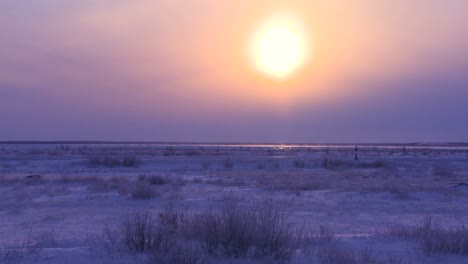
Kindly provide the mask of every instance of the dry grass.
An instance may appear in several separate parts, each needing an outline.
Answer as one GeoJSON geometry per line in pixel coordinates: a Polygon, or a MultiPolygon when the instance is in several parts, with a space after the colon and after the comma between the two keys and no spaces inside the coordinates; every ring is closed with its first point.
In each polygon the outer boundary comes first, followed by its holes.
{"type": "Polygon", "coordinates": [[[431,232],[424,235],[419,242],[420,248],[424,254],[429,255],[445,255],[449,254],[462,255],[468,255],[468,230],[463,227],[455,229],[448,230],[440,229],[435,229],[431,230],[431,232]]]}
{"type": "Polygon", "coordinates": [[[181,263],[194,264],[211,257],[235,258],[266,260],[288,260],[299,246],[301,235],[292,228],[287,219],[287,215],[283,213],[270,201],[243,206],[237,202],[231,200],[218,210],[211,210],[190,216],[183,212],[177,211],[172,208],[153,214],[146,210],[133,212],[127,215],[118,230],[104,229],[105,237],[115,249],[121,245],[131,252],[145,252],[151,254],[155,263],[181,263]]]}
{"type": "Polygon", "coordinates": [[[337,159],[333,159],[326,157],[322,159],[322,167],[330,170],[343,169],[360,168],[364,169],[375,168],[383,168],[389,166],[387,163],[381,160],[369,161],[359,161],[351,160],[337,159]]]}
{"type": "Polygon", "coordinates": [[[121,229],[121,233],[123,242],[127,248],[131,251],[142,252],[150,250],[154,248],[157,242],[156,233],[156,227],[153,221],[153,217],[148,211],[144,210],[145,211],[136,211],[132,214],[128,214],[123,222],[121,229]]]}
{"type": "Polygon", "coordinates": [[[398,198],[405,199],[410,198],[410,194],[414,192],[433,192],[455,194],[457,193],[449,190],[446,185],[453,181],[448,179],[446,180],[435,181],[422,172],[408,173],[408,175],[402,176],[401,172],[395,171],[391,166],[370,170],[352,170],[348,171],[336,170],[313,170],[277,171],[273,170],[265,171],[254,171],[232,172],[226,171],[220,176],[213,180],[207,180],[206,183],[227,186],[254,186],[275,191],[291,191],[297,193],[305,191],[324,190],[332,190],[356,192],[387,192],[395,194],[398,198]]]}
{"type": "MultiPolygon", "coordinates": [[[[322,263],[327,264],[359,264],[364,262],[360,262],[359,258],[354,252],[350,250],[346,250],[339,248],[335,246],[331,246],[327,247],[323,247],[317,250],[317,254],[316,255],[320,258],[322,263]]],[[[372,262],[368,264],[371,264],[375,262],[372,262]]]]}
{"type": "Polygon", "coordinates": [[[409,226],[397,225],[388,227],[383,233],[400,238],[417,240],[419,245],[421,252],[427,255],[445,255],[449,254],[462,255],[468,255],[468,230],[464,227],[452,229],[446,229],[437,223],[435,223],[431,217],[426,217],[420,225],[416,226],[409,226]]]}
{"type": "Polygon", "coordinates": [[[139,175],[138,180],[142,182],[146,182],[151,185],[161,185],[170,184],[171,182],[171,181],[168,177],[164,177],[159,175],[139,175]]]}
{"type": "Polygon", "coordinates": [[[133,182],[133,184],[130,188],[130,194],[132,198],[136,199],[147,200],[159,196],[159,194],[154,188],[154,187],[146,182],[142,181],[135,181],[137,182],[133,182]]]}
{"type": "Polygon", "coordinates": [[[111,168],[120,167],[139,167],[141,163],[141,161],[138,157],[134,156],[127,156],[120,158],[109,156],[101,157],[95,156],[93,157],[89,157],[86,162],[88,167],[92,168],[105,167],[111,168]]]}
{"type": "Polygon", "coordinates": [[[21,241],[17,241],[12,243],[0,245],[0,263],[18,263],[26,257],[31,256],[38,256],[43,248],[55,248],[57,244],[58,233],[53,229],[47,229],[38,231],[28,230],[27,238],[21,241]]]}
{"type": "Polygon", "coordinates": [[[315,234],[314,234],[313,238],[316,240],[327,242],[332,242],[337,240],[335,231],[329,226],[325,225],[320,225],[319,228],[318,232],[315,234]]]}
{"type": "Polygon", "coordinates": [[[35,255],[39,254],[40,249],[35,241],[29,241],[25,240],[25,241],[11,243],[4,245],[0,245],[0,263],[18,263],[22,259],[30,255],[35,255]]]}
{"type": "Polygon", "coordinates": [[[356,251],[349,249],[342,248],[335,244],[329,244],[329,245],[318,248],[316,252],[316,256],[322,261],[319,263],[328,264],[405,264],[402,258],[390,255],[386,257],[382,257],[375,254],[372,248],[364,248],[360,250],[356,251]]]}
{"type": "Polygon", "coordinates": [[[168,263],[193,264],[200,263],[201,255],[200,247],[192,242],[183,239],[181,232],[185,220],[184,215],[170,208],[155,215],[146,210],[138,210],[131,213],[127,214],[119,229],[113,230],[108,227],[104,227],[104,234],[106,239],[113,248],[119,250],[124,248],[131,252],[143,252],[151,255],[150,263],[168,263]]]}
{"type": "Polygon", "coordinates": [[[277,260],[284,260],[288,259],[299,245],[301,235],[293,230],[287,219],[287,215],[284,214],[270,201],[245,207],[234,201],[229,201],[220,211],[209,211],[195,216],[190,220],[189,234],[191,238],[200,241],[203,249],[210,255],[219,255],[232,257],[236,258],[249,256],[257,258],[266,258],[271,257],[277,260]]]}

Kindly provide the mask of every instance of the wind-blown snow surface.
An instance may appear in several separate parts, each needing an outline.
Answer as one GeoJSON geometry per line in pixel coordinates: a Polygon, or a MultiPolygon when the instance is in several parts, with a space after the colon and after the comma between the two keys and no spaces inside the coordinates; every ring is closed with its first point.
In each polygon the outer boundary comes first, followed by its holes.
{"type": "MultiPolygon", "coordinates": [[[[61,145],[55,144],[3,144],[0,149],[0,262],[41,263],[140,263],[143,256],[112,252],[108,249],[103,232],[104,227],[118,228],[127,212],[137,209],[146,209],[156,212],[171,205],[185,211],[194,213],[220,207],[227,199],[234,197],[243,203],[271,199],[283,208],[290,221],[307,235],[318,231],[321,226],[333,231],[337,248],[354,252],[370,251],[384,263],[468,263],[468,256],[461,254],[423,254],[418,241],[387,235],[388,226],[404,225],[413,226],[419,225],[427,215],[445,229],[459,228],[468,223],[468,148],[463,146],[423,146],[415,147],[393,146],[360,146],[356,162],[354,146],[194,145],[82,144],[61,145]],[[154,196],[149,199],[135,199],[127,188],[141,179],[143,175],[160,180],[152,185],[154,196]]],[[[326,259],[320,258],[305,241],[292,258],[293,263],[327,263],[326,259]]]]}

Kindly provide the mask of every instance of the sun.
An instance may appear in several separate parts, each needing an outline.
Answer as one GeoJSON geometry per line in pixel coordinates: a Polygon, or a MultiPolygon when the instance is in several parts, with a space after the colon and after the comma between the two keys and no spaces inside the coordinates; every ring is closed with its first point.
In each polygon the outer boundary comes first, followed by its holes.
{"type": "Polygon", "coordinates": [[[251,54],[255,67],[260,71],[275,79],[283,80],[289,77],[305,64],[308,56],[307,47],[307,42],[303,28],[297,20],[287,16],[274,16],[264,21],[255,32],[251,44],[251,54]]]}

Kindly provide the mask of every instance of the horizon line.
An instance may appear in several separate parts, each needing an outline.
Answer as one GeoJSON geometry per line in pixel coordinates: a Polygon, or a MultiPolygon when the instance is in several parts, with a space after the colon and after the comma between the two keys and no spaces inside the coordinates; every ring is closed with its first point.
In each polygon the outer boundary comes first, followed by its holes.
{"type": "Polygon", "coordinates": [[[386,142],[348,142],[340,143],[334,142],[321,143],[313,142],[309,143],[301,142],[228,142],[220,142],[186,141],[132,141],[124,140],[120,141],[108,140],[5,140],[0,142],[0,144],[6,145],[11,144],[19,144],[17,145],[26,144],[46,144],[44,145],[53,144],[88,144],[92,145],[105,144],[132,144],[141,145],[145,144],[160,145],[381,145],[391,145],[414,146],[448,146],[459,145],[468,146],[468,142],[402,142],[398,143],[386,142]]]}

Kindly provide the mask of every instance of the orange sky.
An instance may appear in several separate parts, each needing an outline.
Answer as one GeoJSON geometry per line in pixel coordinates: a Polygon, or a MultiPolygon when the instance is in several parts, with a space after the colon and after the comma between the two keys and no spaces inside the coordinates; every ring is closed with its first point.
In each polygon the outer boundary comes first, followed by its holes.
{"type": "MultiPolygon", "coordinates": [[[[94,112],[100,113],[102,120],[124,113],[146,124],[151,119],[167,122],[166,127],[176,124],[178,128],[189,122],[206,124],[227,118],[241,124],[267,118],[273,124],[285,122],[293,132],[279,133],[278,138],[307,139],[312,132],[309,128],[296,130],[292,125],[318,113],[332,119],[360,110],[360,105],[381,100],[396,90],[398,94],[411,87],[416,98],[434,96],[432,90],[426,94],[423,86],[427,76],[440,76],[436,81],[461,83],[466,80],[456,72],[462,71],[468,57],[468,28],[465,17],[468,1],[405,0],[387,1],[355,0],[347,1],[310,1],[302,0],[280,1],[219,1],[215,0],[131,1],[95,1],[87,0],[67,5],[55,0],[47,0],[29,5],[10,0],[0,3],[0,29],[4,34],[0,54],[0,88],[11,93],[36,91],[38,95],[27,100],[46,102],[57,108],[68,107],[69,115],[86,120],[86,116],[94,112]],[[278,12],[292,14],[304,24],[313,53],[306,65],[288,79],[280,82],[261,73],[252,66],[252,59],[247,51],[254,31],[264,19],[278,12]],[[62,100],[71,102],[63,107],[62,100]]],[[[26,118],[36,111],[18,110],[18,117],[26,118]]],[[[258,132],[249,138],[261,141],[262,134],[258,132]]],[[[150,139],[150,131],[138,138],[150,139]]],[[[466,94],[466,88],[460,88],[459,93],[466,94]]],[[[464,134],[464,128],[453,134],[464,134]]],[[[16,134],[14,129],[4,136],[16,134]]]]}

